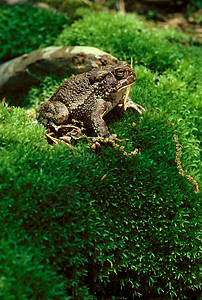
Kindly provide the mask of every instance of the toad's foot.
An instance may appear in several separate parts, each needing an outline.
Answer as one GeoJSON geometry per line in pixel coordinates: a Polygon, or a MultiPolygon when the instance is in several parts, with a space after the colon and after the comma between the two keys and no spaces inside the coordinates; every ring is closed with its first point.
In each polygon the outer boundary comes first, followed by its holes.
{"type": "Polygon", "coordinates": [[[49,129],[53,129],[53,130],[56,134],[60,136],[64,136],[65,135],[70,136],[74,139],[80,139],[81,137],[81,133],[82,129],[76,126],[70,124],[57,126],[57,125],[54,124],[54,127],[52,124],[52,128],[49,129]]]}
{"type": "Polygon", "coordinates": [[[125,107],[123,103],[121,103],[117,106],[121,107],[122,106],[125,112],[128,109],[132,109],[137,111],[138,113],[142,114],[142,110],[143,112],[147,112],[146,111],[141,105],[134,103],[129,97],[125,104],[125,107]]]}

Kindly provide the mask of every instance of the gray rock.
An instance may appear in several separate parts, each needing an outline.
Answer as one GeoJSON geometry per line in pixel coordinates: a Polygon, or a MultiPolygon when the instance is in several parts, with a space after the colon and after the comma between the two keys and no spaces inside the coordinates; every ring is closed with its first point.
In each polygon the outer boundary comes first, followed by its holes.
{"type": "Polygon", "coordinates": [[[0,93],[9,93],[14,91],[21,92],[28,89],[30,86],[38,84],[42,81],[45,75],[55,74],[56,75],[62,77],[80,73],[87,72],[96,67],[117,63],[118,59],[107,53],[99,49],[92,47],[75,46],[75,47],[50,46],[45,48],[30,52],[0,65],[0,93]]]}
{"type": "Polygon", "coordinates": [[[4,0],[3,2],[9,5],[22,5],[26,4],[30,2],[29,0],[4,0]]]}

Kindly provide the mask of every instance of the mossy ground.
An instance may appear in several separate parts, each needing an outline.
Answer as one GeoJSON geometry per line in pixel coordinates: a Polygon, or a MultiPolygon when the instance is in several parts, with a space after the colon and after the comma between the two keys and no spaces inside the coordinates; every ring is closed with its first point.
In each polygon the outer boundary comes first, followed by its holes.
{"type": "MultiPolygon", "coordinates": [[[[4,299],[135,299],[139,297],[143,299],[193,299],[200,289],[199,261],[200,257],[199,223],[200,207],[200,194],[194,192],[194,186],[184,177],[180,176],[176,161],[176,145],[173,127],[168,121],[172,122],[182,148],[181,163],[185,173],[191,176],[200,184],[200,142],[201,88],[201,48],[193,45],[189,37],[183,36],[189,46],[180,44],[181,33],[171,30],[155,32],[149,29],[134,15],[124,17],[105,13],[88,13],[83,10],[83,18],[66,27],[54,42],[58,45],[85,45],[99,47],[122,59],[130,61],[130,56],[134,58],[137,80],[131,91],[130,98],[145,107],[146,111],[142,116],[130,111],[126,112],[123,118],[110,125],[110,132],[128,140],[122,143],[128,152],[138,148],[141,152],[134,158],[125,157],[122,152],[112,147],[103,147],[100,153],[93,152],[84,138],[76,143],[77,150],[72,150],[63,144],[50,146],[45,139],[45,129],[27,114],[25,108],[0,105],[1,154],[0,158],[1,172],[1,211],[0,220],[2,236],[0,245],[1,259],[0,296],[4,299]],[[171,42],[175,37],[175,43],[171,42]]],[[[40,88],[32,87],[24,102],[35,109],[40,102],[48,98],[61,81],[48,76],[40,88]]]]}
{"type": "Polygon", "coordinates": [[[64,24],[67,24],[69,22],[69,18],[68,18],[62,14],[57,14],[51,11],[38,9],[37,7],[23,6],[18,6],[18,5],[10,7],[5,5],[0,5],[0,45],[1,49],[0,56],[0,63],[4,62],[18,56],[36,49],[41,48],[52,45],[57,35],[63,30],[64,24]]]}

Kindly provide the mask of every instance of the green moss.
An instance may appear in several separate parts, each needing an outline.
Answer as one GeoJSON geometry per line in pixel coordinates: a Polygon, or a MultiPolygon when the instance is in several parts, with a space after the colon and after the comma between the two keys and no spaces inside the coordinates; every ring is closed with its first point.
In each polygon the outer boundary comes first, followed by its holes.
{"type": "MultiPolygon", "coordinates": [[[[127,140],[123,144],[128,152],[137,147],[141,152],[134,158],[125,157],[118,149],[103,146],[100,153],[95,153],[90,150],[86,140],[81,140],[76,143],[77,150],[72,150],[63,144],[50,146],[45,139],[45,129],[27,115],[25,109],[0,105],[0,144],[1,154],[0,188],[1,198],[0,231],[5,232],[0,249],[3,259],[3,271],[0,283],[3,287],[2,294],[3,299],[25,298],[40,299],[106,299],[106,294],[109,299],[185,299],[199,292],[200,288],[199,262],[200,258],[199,222],[200,212],[200,196],[194,193],[194,187],[186,178],[179,175],[176,163],[176,144],[173,138],[173,128],[163,114],[173,123],[182,148],[181,162],[185,173],[190,175],[200,183],[200,154],[199,150],[200,122],[201,61],[199,48],[193,46],[187,47],[178,43],[174,44],[169,41],[169,31],[158,32],[162,39],[157,39],[157,33],[149,30],[134,17],[109,16],[113,23],[113,33],[108,14],[100,13],[96,22],[92,23],[94,14],[76,22],[59,37],[58,43],[82,44],[100,47],[123,59],[130,60],[130,55],[135,57],[136,84],[131,89],[131,99],[145,107],[147,111],[141,116],[128,110],[122,119],[110,125],[110,131],[127,140]],[[25,275],[17,274],[23,267],[29,279],[25,282],[25,275]],[[104,36],[100,24],[104,29],[109,28],[104,36]]],[[[40,88],[31,88],[26,100],[35,109],[41,101],[47,100],[52,93],[59,85],[61,81],[49,76],[44,81],[40,88]]]]}
{"type": "Polygon", "coordinates": [[[39,299],[55,299],[55,297],[62,299],[66,299],[64,295],[65,292],[64,279],[55,272],[51,268],[45,261],[46,260],[44,256],[40,254],[36,247],[31,246],[26,239],[26,233],[24,233],[24,241],[21,235],[20,239],[15,237],[19,235],[19,230],[22,234],[22,229],[18,228],[18,232],[14,227],[11,234],[7,233],[5,237],[0,240],[0,252],[1,260],[0,269],[1,273],[0,282],[0,293],[1,299],[39,299]]]}
{"type": "Polygon", "coordinates": [[[101,12],[84,14],[84,18],[79,20],[64,30],[55,42],[55,45],[85,45],[97,47],[109,52],[120,59],[129,61],[132,55],[136,64],[142,64],[152,70],[162,72],[168,69],[173,69],[175,70],[179,62],[188,51],[184,45],[180,44],[182,37],[186,42],[188,38],[185,35],[178,33],[174,30],[168,31],[161,30],[153,31],[146,27],[143,22],[138,19],[136,15],[131,15],[126,18],[116,14],[109,14],[101,12]],[[177,44],[170,42],[175,40],[177,44]]]}
{"type": "Polygon", "coordinates": [[[55,13],[51,11],[47,10],[39,9],[35,7],[23,6],[11,6],[11,7],[3,5],[4,6],[0,6],[0,46],[1,50],[0,57],[0,62],[3,62],[15,57],[39,48],[52,45],[56,37],[61,31],[64,25],[68,23],[68,19],[64,15],[55,13]]]}
{"type": "MultiPolygon", "coordinates": [[[[75,18],[77,18],[77,9],[81,9],[79,8],[82,7],[88,6],[81,0],[44,0],[43,2],[49,5],[51,6],[49,7],[53,7],[60,11],[67,13],[70,17],[72,21],[75,18]]],[[[40,0],[37,0],[37,2],[40,2],[40,0]]]]}
{"type": "MultiPolygon", "coordinates": [[[[112,296],[128,296],[141,294],[145,297],[150,294],[155,295],[185,295],[188,287],[182,284],[188,280],[190,290],[198,287],[198,232],[197,219],[198,201],[193,191],[193,187],[187,180],[180,177],[176,169],[175,156],[175,144],[172,138],[173,130],[162,117],[151,111],[140,118],[130,111],[121,122],[110,127],[121,137],[129,138],[127,148],[128,152],[137,147],[141,148],[141,154],[133,159],[125,157],[113,148],[104,148],[100,154],[92,154],[83,140],[77,145],[78,151],[73,151],[63,145],[49,146],[44,139],[44,128],[40,125],[35,125],[22,109],[12,108],[1,109],[3,123],[1,127],[2,140],[1,173],[2,179],[1,192],[3,196],[1,222],[9,228],[13,220],[23,228],[18,235],[22,238],[26,235],[36,242],[38,247],[54,268],[65,275],[64,283],[69,291],[73,288],[74,294],[82,299],[91,299],[92,295],[101,295],[110,288],[112,296]],[[136,126],[132,127],[132,122],[136,122],[136,126]],[[113,288],[115,282],[120,283],[113,288]],[[100,180],[106,174],[106,179],[100,180]]],[[[146,73],[145,80],[150,81],[150,73],[146,73]]]]}

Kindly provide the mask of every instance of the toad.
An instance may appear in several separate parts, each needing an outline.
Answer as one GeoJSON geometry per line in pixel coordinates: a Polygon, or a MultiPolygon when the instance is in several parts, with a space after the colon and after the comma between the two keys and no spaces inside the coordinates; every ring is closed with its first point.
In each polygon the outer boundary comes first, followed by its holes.
{"type": "MultiPolygon", "coordinates": [[[[136,74],[126,61],[122,61],[115,65],[110,65],[97,68],[89,72],[77,75],[70,78],[60,85],[60,86],[52,95],[49,100],[40,104],[37,110],[36,116],[38,121],[45,126],[49,128],[54,128],[57,132],[57,128],[71,123],[71,119],[82,121],[85,127],[93,129],[97,136],[111,138],[108,128],[103,118],[111,110],[118,105],[123,106],[124,95],[126,88],[135,83],[136,78],[136,74]]],[[[145,109],[128,98],[124,108],[125,110],[131,108],[137,111],[141,114],[145,109]]]]}

